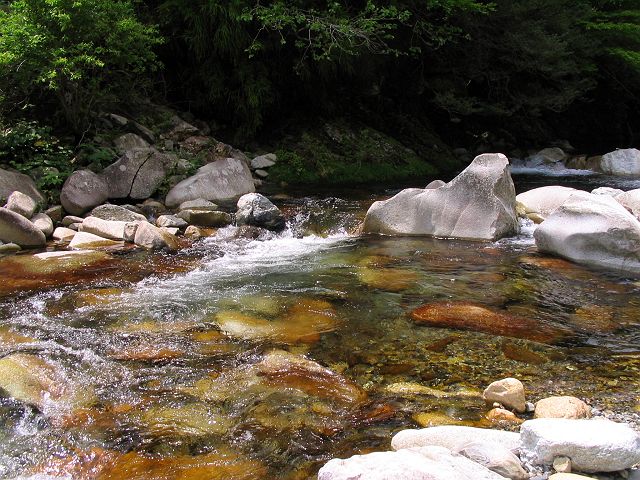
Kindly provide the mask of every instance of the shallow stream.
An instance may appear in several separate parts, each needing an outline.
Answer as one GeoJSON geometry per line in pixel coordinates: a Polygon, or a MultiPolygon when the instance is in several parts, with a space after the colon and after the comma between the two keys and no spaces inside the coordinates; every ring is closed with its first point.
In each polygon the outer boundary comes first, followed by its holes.
{"type": "MultiPolygon", "coordinates": [[[[80,479],[312,479],[327,459],[389,448],[390,437],[400,429],[447,423],[490,426],[484,416],[488,410],[480,396],[483,388],[494,380],[513,375],[523,381],[531,402],[556,393],[582,397],[606,416],[640,425],[640,282],[538,254],[526,224],[521,237],[488,243],[354,235],[371,201],[388,195],[353,190],[336,196],[281,195],[271,199],[286,212],[290,226],[284,233],[256,239],[239,238],[232,226],[174,256],[114,250],[87,266],[67,263],[63,272],[35,272],[25,255],[0,260],[0,356],[20,354],[25,370],[44,372],[51,394],[40,398],[37,408],[0,395],[0,478],[53,476],[80,479]],[[410,312],[426,304],[483,312],[502,321],[500,329],[482,322],[470,330],[443,327],[452,320],[444,314],[436,326],[419,323],[410,312]]],[[[545,182],[574,185],[586,179],[555,178],[545,182]]],[[[520,192],[532,183],[525,178],[517,181],[520,192]]],[[[589,182],[611,185],[606,178],[589,182]]]]}

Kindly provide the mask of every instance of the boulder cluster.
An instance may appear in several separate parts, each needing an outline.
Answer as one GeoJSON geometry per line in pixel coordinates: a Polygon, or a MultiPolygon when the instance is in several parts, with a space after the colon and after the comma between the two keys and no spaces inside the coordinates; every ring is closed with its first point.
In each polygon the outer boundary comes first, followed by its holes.
{"type": "Polygon", "coordinates": [[[483,399],[494,408],[487,413],[487,418],[499,426],[519,426],[519,432],[452,425],[399,431],[391,440],[391,451],[370,453],[345,459],[333,459],[322,467],[318,475],[318,480],[387,480],[504,479],[523,480],[531,478],[547,478],[551,480],[592,478],[571,472],[590,474],[622,471],[628,475],[630,469],[640,461],[640,435],[628,425],[601,418],[591,418],[591,408],[580,399],[568,396],[542,398],[535,405],[526,401],[524,385],[516,378],[506,378],[492,383],[484,390],[483,399]],[[518,416],[523,414],[533,418],[525,420],[518,416]]]}

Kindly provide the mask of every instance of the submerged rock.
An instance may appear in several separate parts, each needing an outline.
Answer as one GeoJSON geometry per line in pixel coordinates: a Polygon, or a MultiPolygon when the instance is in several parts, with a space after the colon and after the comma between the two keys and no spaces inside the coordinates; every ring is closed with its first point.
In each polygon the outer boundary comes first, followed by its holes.
{"type": "Polygon", "coordinates": [[[49,413],[58,409],[65,410],[88,405],[96,400],[92,389],[85,385],[81,386],[70,380],[61,368],[34,355],[21,353],[15,353],[0,359],[0,389],[4,390],[9,396],[17,400],[34,406],[45,413],[49,413]]]}
{"type": "Polygon", "coordinates": [[[484,154],[479,156],[456,178],[444,186],[434,189],[405,189],[389,200],[375,202],[366,214],[363,231],[367,233],[376,233],[392,235],[428,235],[438,237],[483,240],[494,240],[515,234],[518,228],[515,210],[515,190],[509,171],[507,158],[501,154],[484,154]]]}
{"type": "Polygon", "coordinates": [[[569,457],[575,470],[583,472],[610,472],[624,470],[640,462],[640,435],[628,425],[602,419],[579,420],[547,418],[527,421],[521,426],[521,456],[533,465],[551,465],[554,459],[561,456],[569,457]]]}
{"type": "Polygon", "coordinates": [[[411,318],[418,323],[436,327],[451,328],[477,331],[501,336],[522,338],[545,343],[552,343],[562,338],[567,332],[561,329],[541,324],[533,320],[504,312],[493,310],[483,306],[469,302],[436,302],[425,305],[414,310],[410,314],[411,318]]]}
{"type": "Polygon", "coordinates": [[[318,474],[318,480],[470,480],[503,480],[504,478],[481,465],[461,455],[453,453],[446,448],[434,447],[425,447],[389,452],[376,452],[364,455],[356,455],[347,459],[335,459],[331,460],[321,468],[318,474]]]}
{"type": "Polygon", "coordinates": [[[607,196],[591,195],[587,198],[580,196],[572,196],[536,229],[534,236],[539,251],[557,255],[578,263],[611,269],[619,272],[640,273],[640,222],[614,199],[607,196]]]}
{"type": "Polygon", "coordinates": [[[162,438],[179,436],[188,437],[212,435],[223,435],[232,427],[231,418],[223,416],[213,408],[201,403],[174,407],[156,407],[142,412],[140,420],[146,430],[154,436],[162,438]]]}

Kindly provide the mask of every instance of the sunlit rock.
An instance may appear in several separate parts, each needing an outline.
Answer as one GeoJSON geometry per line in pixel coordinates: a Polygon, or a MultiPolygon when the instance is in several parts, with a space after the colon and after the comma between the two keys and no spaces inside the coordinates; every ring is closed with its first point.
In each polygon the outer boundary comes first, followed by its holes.
{"type": "Polygon", "coordinates": [[[0,241],[7,243],[14,243],[22,247],[37,247],[44,246],[46,242],[46,238],[43,232],[31,222],[23,216],[5,208],[0,208],[0,241]]]}
{"type": "Polygon", "coordinates": [[[503,154],[484,154],[475,158],[471,164],[459,175],[446,185],[436,189],[405,189],[389,200],[375,202],[368,211],[364,221],[364,232],[392,235],[428,235],[438,237],[483,240],[494,240],[515,234],[518,228],[515,209],[515,190],[509,171],[508,159],[503,154]]]}
{"type": "Polygon", "coordinates": [[[524,387],[521,381],[514,378],[506,378],[492,383],[483,391],[483,399],[490,404],[496,402],[501,404],[506,408],[515,410],[521,413],[526,411],[526,403],[524,387]]]}
{"type": "Polygon", "coordinates": [[[497,426],[509,426],[518,425],[524,422],[524,420],[520,419],[512,412],[508,410],[501,408],[492,408],[485,416],[489,423],[497,426]]]}
{"type": "Polygon", "coordinates": [[[412,311],[410,315],[416,323],[437,327],[471,330],[502,336],[522,338],[545,343],[551,343],[565,336],[567,332],[559,328],[548,326],[527,318],[513,315],[468,302],[436,302],[427,304],[412,311]]]}
{"type": "Polygon", "coordinates": [[[106,180],[102,177],[89,170],[78,170],[68,177],[63,186],[61,191],[60,198],[61,203],[65,211],[72,215],[81,215],[96,206],[103,204],[108,199],[108,186],[106,180]]]}
{"type": "Polygon", "coordinates": [[[28,176],[24,174],[8,170],[0,169],[0,205],[4,205],[11,193],[18,191],[27,195],[38,202],[44,202],[45,198],[38,189],[34,181],[28,176]]]}
{"type": "Polygon", "coordinates": [[[34,406],[47,414],[88,405],[95,402],[95,394],[90,386],[80,384],[70,379],[61,367],[32,354],[15,353],[0,359],[0,389],[4,390],[9,396],[17,400],[34,406]]]}
{"type": "Polygon", "coordinates": [[[460,454],[481,465],[505,478],[513,480],[526,480],[530,478],[529,474],[525,471],[519,458],[510,450],[499,445],[480,441],[475,441],[461,445],[455,449],[455,453],[460,454]]]}
{"type": "Polygon", "coordinates": [[[523,206],[525,215],[532,219],[535,223],[540,223],[550,215],[556,211],[559,207],[573,195],[588,197],[590,193],[569,187],[559,186],[544,186],[521,193],[516,196],[516,201],[523,206]]]}
{"type": "Polygon", "coordinates": [[[51,236],[54,230],[54,225],[52,219],[47,215],[43,213],[39,213],[31,218],[31,221],[47,238],[51,236]]]}
{"type": "Polygon", "coordinates": [[[179,249],[179,244],[176,237],[164,231],[148,222],[140,222],[136,230],[134,238],[134,243],[139,246],[149,249],[166,249],[171,251],[179,249]]]}
{"type": "Polygon", "coordinates": [[[576,397],[568,396],[554,396],[541,399],[535,405],[534,418],[557,418],[582,419],[591,417],[591,408],[584,402],[576,397]]]}
{"type": "Polygon", "coordinates": [[[146,217],[143,215],[130,210],[120,205],[104,204],[93,209],[90,214],[93,217],[108,221],[132,222],[147,221],[146,217]]]}
{"type": "Polygon", "coordinates": [[[636,218],[640,220],[640,189],[635,189],[623,193],[615,197],[615,200],[619,203],[635,216],[636,218]]]}
{"type": "Polygon", "coordinates": [[[88,232],[106,239],[117,240],[124,240],[124,231],[126,222],[122,221],[118,221],[104,220],[97,217],[89,216],[84,219],[80,228],[80,232],[88,232]]]}
{"type": "Polygon", "coordinates": [[[640,150],[633,148],[621,149],[603,155],[600,166],[603,172],[614,175],[640,175],[640,150]]]}
{"type": "Polygon", "coordinates": [[[285,224],[285,218],[281,211],[268,199],[262,195],[257,193],[249,193],[244,195],[238,200],[237,205],[236,221],[238,225],[251,225],[265,228],[276,231],[284,230],[285,224]]]}
{"type": "Polygon", "coordinates": [[[122,242],[117,241],[104,238],[95,234],[86,232],[78,232],[69,243],[69,248],[80,249],[89,249],[107,247],[122,245],[122,242]]]}
{"type": "Polygon", "coordinates": [[[37,210],[37,202],[31,197],[19,191],[14,191],[8,198],[5,207],[9,210],[23,216],[27,219],[31,219],[37,210]]]}
{"type": "Polygon", "coordinates": [[[403,430],[399,432],[392,438],[391,446],[394,450],[398,450],[408,448],[428,446],[438,446],[452,449],[469,442],[486,442],[495,443],[511,451],[515,451],[519,448],[520,442],[520,435],[516,433],[499,430],[495,430],[463,426],[438,426],[428,428],[403,430]]]}

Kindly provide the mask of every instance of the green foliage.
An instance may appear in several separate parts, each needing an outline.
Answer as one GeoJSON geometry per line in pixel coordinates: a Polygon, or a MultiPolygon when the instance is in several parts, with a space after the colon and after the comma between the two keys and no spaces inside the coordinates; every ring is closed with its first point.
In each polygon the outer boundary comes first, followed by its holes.
{"type": "Polygon", "coordinates": [[[53,192],[60,188],[68,176],[72,173],[74,166],[73,150],[51,134],[51,129],[41,125],[34,121],[19,121],[9,126],[3,126],[0,130],[0,165],[5,165],[34,177],[39,188],[51,196],[53,192]]]}
{"type": "Polygon", "coordinates": [[[152,48],[161,42],[156,28],[137,21],[132,2],[128,0],[14,0],[5,11],[0,9],[0,87],[2,106],[5,111],[25,107],[39,95],[52,92],[68,124],[78,135],[86,130],[93,112],[114,100],[124,100],[128,93],[135,91],[146,78],[146,74],[158,66],[152,48]]]}

